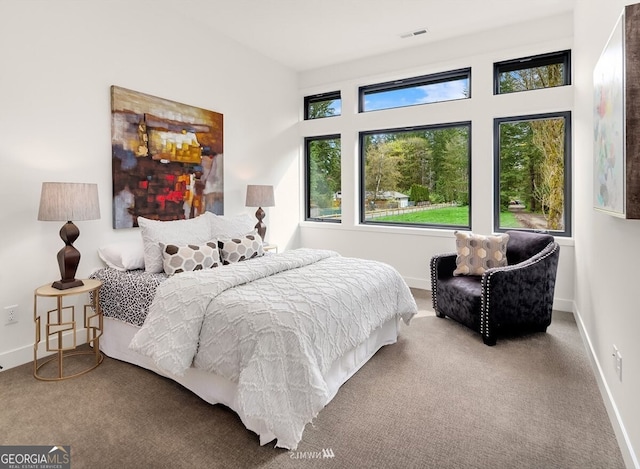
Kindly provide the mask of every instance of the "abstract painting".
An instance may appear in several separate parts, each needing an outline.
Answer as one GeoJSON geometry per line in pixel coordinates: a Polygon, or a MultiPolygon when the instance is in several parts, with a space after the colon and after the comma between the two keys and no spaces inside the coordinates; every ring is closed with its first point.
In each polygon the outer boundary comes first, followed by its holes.
{"type": "Polygon", "coordinates": [[[224,209],[223,152],[223,114],[199,108],[115,86],[111,86],[113,201],[113,227],[117,229],[136,227],[138,216],[162,221],[194,218],[206,210],[222,216],[224,209]]]}
{"type": "Polygon", "coordinates": [[[594,205],[596,209],[615,216],[630,219],[640,219],[640,131],[640,50],[640,3],[625,7],[594,69],[594,205]]]}
{"type": "Polygon", "coordinates": [[[624,65],[623,22],[619,20],[612,34],[594,69],[594,89],[595,95],[594,118],[594,136],[595,140],[594,153],[594,206],[598,209],[624,216],[624,171],[625,167],[624,112],[624,65]]]}

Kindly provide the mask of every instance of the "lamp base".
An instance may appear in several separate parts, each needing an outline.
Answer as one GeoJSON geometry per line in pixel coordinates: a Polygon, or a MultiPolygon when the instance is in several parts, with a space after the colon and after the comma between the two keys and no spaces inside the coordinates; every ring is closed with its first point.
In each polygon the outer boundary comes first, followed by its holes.
{"type": "Polygon", "coordinates": [[[259,207],[255,214],[257,219],[258,219],[258,223],[255,226],[255,228],[262,239],[264,243],[264,241],[266,234],[266,230],[267,228],[263,221],[262,221],[265,215],[265,214],[264,210],[260,207],[259,207]]]}
{"type": "Polygon", "coordinates": [[[71,288],[82,286],[84,285],[83,281],[78,279],[74,279],[70,280],[61,280],[54,282],[51,286],[56,289],[61,290],[65,290],[71,288]]]}
{"type": "Polygon", "coordinates": [[[61,277],[61,279],[53,283],[51,287],[61,290],[72,288],[83,285],[83,281],[74,279],[81,256],[79,251],[73,246],[73,242],[79,237],[79,231],[75,224],[69,221],[60,229],[60,237],[65,242],[65,246],[58,252],[57,256],[61,277]]]}

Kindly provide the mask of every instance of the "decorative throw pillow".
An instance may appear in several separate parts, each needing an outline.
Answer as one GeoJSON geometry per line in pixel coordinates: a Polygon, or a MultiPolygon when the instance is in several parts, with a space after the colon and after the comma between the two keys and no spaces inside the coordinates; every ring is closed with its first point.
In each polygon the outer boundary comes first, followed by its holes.
{"type": "Polygon", "coordinates": [[[471,233],[455,231],[457,255],[456,260],[456,268],[453,273],[454,276],[463,275],[481,275],[489,268],[507,266],[506,248],[509,238],[509,234],[491,235],[486,236],[471,233]]]}
{"type": "Polygon", "coordinates": [[[204,214],[192,219],[169,221],[160,221],[147,219],[142,217],[138,217],[138,224],[141,228],[141,232],[144,245],[144,255],[145,271],[156,273],[163,271],[163,257],[159,243],[181,245],[206,243],[214,238],[211,231],[211,218],[216,215],[206,211],[204,214]]]}
{"type": "Polygon", "coordinates": [[[218,239],[218,246],[220,253],[220,258],[223,264],[225,265],[246,260],[251,258],[264,256],[264,252],[262,238],[254,231],[241,237],[223,238],[218,239]]]}
{"type": "Polygon", "coordinates": [[[217,244],[214,240],[201,245],[180,245],[160,243],[163,259],[164,272],[171,275],[187,271],[192,271],[208,269],[220,266],[220,259],[217,244]]]}

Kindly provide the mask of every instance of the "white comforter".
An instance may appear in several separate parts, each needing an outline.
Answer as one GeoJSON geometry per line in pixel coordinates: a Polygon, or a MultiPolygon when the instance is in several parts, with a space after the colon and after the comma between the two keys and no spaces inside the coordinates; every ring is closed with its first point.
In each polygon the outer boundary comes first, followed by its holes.
{"type": "Polygon", "coordinates": [[[151,358],[161,370],[180,376],[191,366],[220,374],[238,385],[237,404],[246,426],[275,436],[279,447],[295,449],[302,436],[304,428],[331,399],[323,376],[338,357],[366,340],[372,331],[394,316],[400,316],[408,324],[417,307],[408,287],[395,269],[381,262],[341,257],[333,251],[299,249],[240,263],[203,271],[182,273],[169,278],[159,286],[145,322],[130,344],[130,348],[151,358]]]}

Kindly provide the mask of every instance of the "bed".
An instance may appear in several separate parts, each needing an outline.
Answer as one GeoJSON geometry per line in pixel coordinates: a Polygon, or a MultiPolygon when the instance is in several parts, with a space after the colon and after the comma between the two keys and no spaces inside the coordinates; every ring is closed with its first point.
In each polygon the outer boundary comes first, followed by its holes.
{"type": "Polygon", "coordinates": [[[387,264],[369,260],[342,257],[332,250],[296,249],[209,268],[170,275],[142,270],[118,270],[108,266],[93,273],[92,278],[101,279],[100,303],[104,316],[104,332],[100,342],[100,349],[108,356],[146,368],[176,381],[212,404],[223,404],[237,413],[246,428],[256,433],[262,446],[275,440],[275,446],[294,450],[301,440],[305,426],[331,401],[341,386],[383,346],[396,342],[400,320],[408,324],[417,310],[413,296],[398,272],[387,264]]]}

